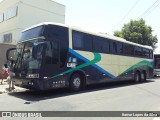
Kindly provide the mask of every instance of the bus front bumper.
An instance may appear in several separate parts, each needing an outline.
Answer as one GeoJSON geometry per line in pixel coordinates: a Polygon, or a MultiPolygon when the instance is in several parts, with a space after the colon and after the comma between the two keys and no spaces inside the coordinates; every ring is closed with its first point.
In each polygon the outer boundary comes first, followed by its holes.
{"type": "Polygon", "coordinates": [[[154,76],[160,76],[160,70],[158,69],[159,70],[155,69],[154,70],[154,76]]]}
{"type": "Polygon", "coordinates": [[[36,86],[34,80],[28,79],[15,79],[14,77],[13,81],[15,86],[16,86],[28,89],[36,89],[36,86]]]}

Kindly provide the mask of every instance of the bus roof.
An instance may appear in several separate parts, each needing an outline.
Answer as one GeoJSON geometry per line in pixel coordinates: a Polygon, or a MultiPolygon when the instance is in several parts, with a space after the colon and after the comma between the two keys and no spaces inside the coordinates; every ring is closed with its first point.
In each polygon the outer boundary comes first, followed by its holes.
{"type": "Polygon", "coordinates": [[[44,22],[39,24],[38,24],[30,27],[22,31],[23,32],[27,31],[33,28],[44,25],[55,25],[64,27],[74,30],[81,32],[87,33],[93,35],[106,38],[121,42],[131,44],[136,46],[145,47],[143,48],[153,49],[151,46],[143,45],[128,41],[126,39],[118,37],[103,33],[96,33],[88,31],[83,30],[80,28],[73,26],[71,26],[59,23],[51,22],[44,22]]]}
{"type": "Polygon", "coordinates": [[[55,25],[59,26],[68,27],[67,25],[59,23],[49,22],[42,22],[44,23],[37,24],[23,30],[22,32],[24,32],[36,27],[44,25],[55,25]]]}

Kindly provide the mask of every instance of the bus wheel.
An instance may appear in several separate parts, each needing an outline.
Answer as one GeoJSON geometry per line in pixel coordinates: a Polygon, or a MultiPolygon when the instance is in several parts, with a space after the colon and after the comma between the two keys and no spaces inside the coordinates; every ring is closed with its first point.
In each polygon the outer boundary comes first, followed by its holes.
{"type": "Polygon", "coordinates": [[[154,75],[154,77],[157,77],[157,75],[154,75]]]}
{"type": "Polygon", "coordinates": [[[146,72],[144,70],[141,75],[141,81],[144,82],[146,81],[146,72]]]}
{"type": "Polygon", "coordinates": [[[82,87],[82,80],[79,74],[75,74],[71,77],[70,82],[70,89],[73,91],[79,91],[82,87]]]}
{"type": "Polygon", "coordinates": [[[136,73],[135,71],[134,80],[137,84],[138,81],[139,83],[141,78],[140,76],[140,73],[137,71],[136,73]]]}

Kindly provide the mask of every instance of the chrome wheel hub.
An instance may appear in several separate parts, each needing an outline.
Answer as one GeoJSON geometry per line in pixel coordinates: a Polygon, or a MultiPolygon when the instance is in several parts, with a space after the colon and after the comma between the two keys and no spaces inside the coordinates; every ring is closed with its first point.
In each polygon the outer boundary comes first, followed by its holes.
{"type": "Polygon", "coordinates": [[[140,75],[136,74],[136,78],[135,79],[137,83],[139,80],[139,76],[140,75]]]}
{"type": "Polygon", "coordinates": [[[73,82],[74,86],[77,88],[79,88],[81,83],[80,78],[78,78],[78,77],[74,79],[73,82]]]}

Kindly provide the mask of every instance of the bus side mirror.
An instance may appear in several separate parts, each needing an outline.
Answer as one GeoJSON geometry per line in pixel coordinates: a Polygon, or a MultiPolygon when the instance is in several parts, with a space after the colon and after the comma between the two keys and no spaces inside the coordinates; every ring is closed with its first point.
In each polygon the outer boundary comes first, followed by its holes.
{"type": "Polygon", "coordinates": [[[9,62],[10,61],[14,62],[16,59],[16,54],[15,56],[16,50],[16,48],[11,48],[7,50],[6,54],[6,58],[9,62]]]}
{"type": "Polygon", "coordinates": [[[47,46],[46,42],[39,42],[41,43],[36,43],[33,45],[32,52],[32,57],[35,59],[37,59],[41,57],[43,50],[43,49],[47,47],[47,46]]]}

